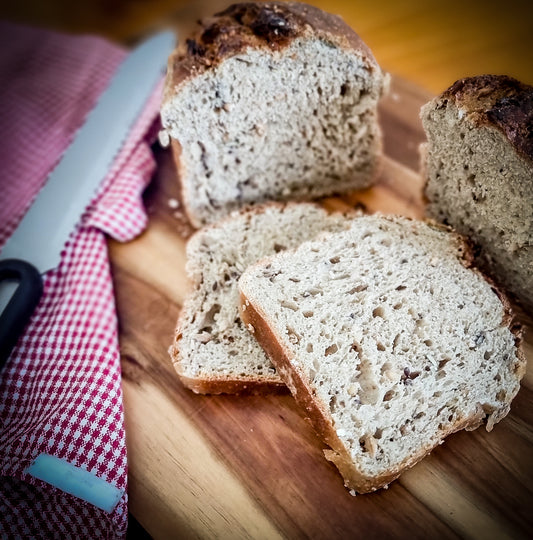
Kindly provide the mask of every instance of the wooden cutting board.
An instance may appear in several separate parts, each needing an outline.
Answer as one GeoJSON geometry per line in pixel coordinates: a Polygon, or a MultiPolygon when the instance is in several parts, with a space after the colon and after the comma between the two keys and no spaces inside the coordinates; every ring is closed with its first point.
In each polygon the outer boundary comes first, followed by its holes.
{"type": "MultiPolygon", "coordinates": [[[[175,173],[168,151],[156,151],[159,169],[145,197],[150,219],[147,231],[135,241],[125,245],[109,242],[119,314],[129,471],[130,511],[154,538],[404,538],[525,538],[533,534],[533,377],[530,369],[508,416],[489,433],[483,429],[451,435],[446,442],[384,491],[352,497],[344,487],[340,474],[322,455],[323,447],[290,395],[242,396],[197,396],[181,386],[167,355],[178,313],[187,289],[184,268],[184,236],[190,232],[181,215],[167,203],[178,196],[175,173]]],[[[330,207],[352,206],[362,201],[368,210],[422,216],[421,179],[415,172],[418,167],[418,145],[424,138],[418,115],[419,107],[431,97],[409,83],[394,78],[391,93],[381,105],[381,119],[385,141],[386,164],[378,185],[364,192],[325,202],[330,207]]],[[[527,357],[533,358],[532,335],[525,344],[527,357]]],[[[530,321],[522,312],[521,320],[531,327],[530,321]]]]}

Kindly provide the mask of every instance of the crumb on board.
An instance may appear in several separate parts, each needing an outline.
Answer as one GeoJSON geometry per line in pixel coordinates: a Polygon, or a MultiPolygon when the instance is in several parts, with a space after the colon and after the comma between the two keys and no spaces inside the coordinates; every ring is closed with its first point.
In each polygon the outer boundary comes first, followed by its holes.
{"type": "Polygon", "coordinates": [[[162,148],[167,148],[170,144],[170,137],[169,133],[165,130],[164,129],[159,131],[158,135],[158,139],[160,144],[162,148]]]}

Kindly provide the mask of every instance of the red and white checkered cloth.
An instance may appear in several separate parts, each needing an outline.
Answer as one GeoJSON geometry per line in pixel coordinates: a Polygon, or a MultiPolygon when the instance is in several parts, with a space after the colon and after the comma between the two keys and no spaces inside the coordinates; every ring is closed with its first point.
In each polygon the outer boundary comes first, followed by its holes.
{"type": "MultiPolygon", "coordinates": [[[[46,274],[42,299],[0,376],[0,537],[42,537],[111,538],[124,536],[127,525],[127,491],[112,512],[108,513],[36,479],[24,471],[40,453],[50,454],[92,473],[120,489],[127,488],[127,466],[116,311],[106,245],[105,233],[121,241],[129,241],[142,231],[147,220],[140,198],[156,167],[149,146],[158,128],[158,112],[161,88],[159,84],[132,130],[112,168],[64,249],[59,267],[46,274]]],[[[20,220],[124,57],[126,51],[97,37],[64,35],[5,23],[0,23],[0,239],[0,249],[20,220]]]]}

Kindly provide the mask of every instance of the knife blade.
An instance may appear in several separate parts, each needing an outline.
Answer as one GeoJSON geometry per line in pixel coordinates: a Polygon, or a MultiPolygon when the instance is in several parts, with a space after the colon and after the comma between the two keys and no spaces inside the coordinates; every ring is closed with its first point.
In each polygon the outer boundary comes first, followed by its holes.
{"type": "Polygon", "coordinates": [[[59,264],[61,251],[84,211],[95,195],[100,182],[105,178],[133,123],[165,70],[168,57],[175,45],[175,34],[168,31],[153,36],[134,49],[121,64],[73,140],[56,167],[52,172],[37,197],[0,253],[0,281],[2,295],[0,299],[0,369],[6,360],[38,302],[42,293],[42,275],[59,264]],[[17,288],[13,293],[13,286],[13,280],[17,288]]]}

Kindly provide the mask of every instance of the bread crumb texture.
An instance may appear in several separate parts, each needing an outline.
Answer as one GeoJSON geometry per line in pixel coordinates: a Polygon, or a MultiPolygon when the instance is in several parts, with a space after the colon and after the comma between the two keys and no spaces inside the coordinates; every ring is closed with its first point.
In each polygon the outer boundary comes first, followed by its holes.
{"type": "Polygon", "coordinates": [[[240,280],[241,292],[268,328],[271,336],[281,344],[285,354],[276,361],[295,396],[308,409],[317,429],[332,448],[326,455],[337,464],[350,488],[362,493],[383,487],[404,469],[420,459],[450,433],[465,427],[473,429],[485,420],[487,430],[507,414],[511,401],[518,391],[525,367],[501,300],[480,273],[468,267],[465,245],[458,236],[441,227],[423,222],[377,216],[357,217],[349,230],[332,234],[321,241],[307,242],[294,251],[286,252],[248,269],[240,280]]]}

